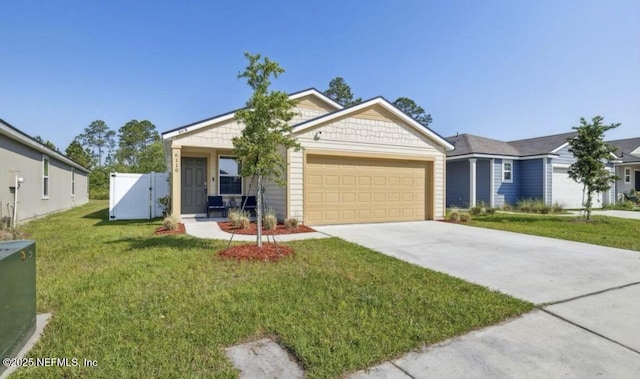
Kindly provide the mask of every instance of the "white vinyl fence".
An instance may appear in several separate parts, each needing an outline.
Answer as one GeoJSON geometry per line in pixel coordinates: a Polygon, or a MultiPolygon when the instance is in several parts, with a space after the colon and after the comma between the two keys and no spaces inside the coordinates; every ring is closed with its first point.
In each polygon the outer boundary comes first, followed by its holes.
{"type": "Polygon", "coordinates": [[[149,219],[162,216],[163,209],[156,200],[169,194],[169,189],[168,174],[152,172],[148,174],[122,173],[110,173],[110,180],[109,213],[109,220],[149,219]]]}

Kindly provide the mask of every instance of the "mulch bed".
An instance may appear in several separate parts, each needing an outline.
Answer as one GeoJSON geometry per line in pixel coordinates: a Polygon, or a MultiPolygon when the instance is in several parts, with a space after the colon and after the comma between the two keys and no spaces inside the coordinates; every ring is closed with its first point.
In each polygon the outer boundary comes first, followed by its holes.
{"type": "MultiPolygon", "coordinates": [[[[303,225],[298,225],[296,229],[288,229],[282,224],[278,224],[275,230],[267,230],[263,228],[262,235],[278,235],[289,234],[302,233],[315,232],[315,230],[307,226],[303,225]]],[[[224,231],[229,233],[233,233],[243,235],[257,235],[257,227],[256,223],[251,223],[249,228],[245,229],[235,228],[231,222],[218,222],[219,227],[224,231]]]]}
{"type": "Polygon", "coordinates": [[[219,256],[223,258],[228,258],[240,260],[278,261],[278,260],[292,254],[294,250],[290,247],[279,244],[267,243],[263,243],[261,248],[254,244],[245,244],[231,247],[220,252],[219,256]]]}
{"type": "Polygon", "coordinates": [[[184,224],[183,223],[179,223],[178,228],[174,230],[172,230],[168,229],[163,226],[156,228],[154,234],[157,235],[167,235],[184,234],[186,233],[186,229],[184,224]]]}

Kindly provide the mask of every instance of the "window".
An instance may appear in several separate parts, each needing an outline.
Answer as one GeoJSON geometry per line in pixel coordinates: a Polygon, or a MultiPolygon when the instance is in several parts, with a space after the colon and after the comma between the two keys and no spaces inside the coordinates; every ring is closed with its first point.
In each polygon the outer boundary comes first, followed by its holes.
{"type": "Polygon", "coordinates": [[[506,161],[503,161],[502,181],[504,182],[508,182],[509,183],[513,181],[513,162],[509,160],[504,160],[506,161]]]}
{"type": "Polygon", "coordinates": [[[626,183],[630,183],[631,181],[631,169],[629,168],[625,168],[624,171],[624,182],[626,183]]]}
{"type": "Polygon", "coordinates": [[[242,178],[240,175],[240,166],[235,157],[225,156],[220,156],[218,164],[219,172],[219,195],[242,195],[242,178]]]}
{"type": "Polygon", "coordinates": [[[42,191],[42,197],[46,199],[47,198],[49,197],[49,159],[48,157],[43,155],[42,162],[43,160],[43,164],[42,168],[43,170],[42,191]]]}
{"type": "Polygon", "coordinates": [[[73,166],[71,169],[71,195],[74,196],[75,194],[75,169],[73,166]]]}

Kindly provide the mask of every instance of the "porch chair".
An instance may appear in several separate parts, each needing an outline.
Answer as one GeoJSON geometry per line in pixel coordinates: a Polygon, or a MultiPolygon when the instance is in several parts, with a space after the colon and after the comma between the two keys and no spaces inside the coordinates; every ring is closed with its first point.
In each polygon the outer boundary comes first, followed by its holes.
{"type": "Polygon", "coordinates": [[[207,212],[207,216],[209,219],[210,215],[210,212],[214,211],[221,211],[223,216],[224,216],[225,211],[225,207],[222,196],[208,196],[207,212]]]}
{"type": "Polygon", "coordinates": [[[241,200],[240,207],[244,206],[244,209],[250,211],[250,212],[255,214],[257,206],[256,196],[242,196],[241,200]]]}

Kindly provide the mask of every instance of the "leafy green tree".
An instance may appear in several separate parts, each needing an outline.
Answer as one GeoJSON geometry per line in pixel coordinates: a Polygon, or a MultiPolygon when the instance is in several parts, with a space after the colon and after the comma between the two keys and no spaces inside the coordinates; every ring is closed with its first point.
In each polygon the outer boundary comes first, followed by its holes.
{"type": "Polygon", "coordinates": [[[587,221],[590,220],[592,207],[592,195],[596,192],[603,192],[608,190],[617,177],[606,169],[606,162],[610,161],[615,148],[605,142],[604,137],[605,132],[618,127],[619,123],[615,124],[605,125],[602,123],[603,119],[601,116],[594,116],[590,123],[584,118],[580,118],[580,126],[572,128],[578,132],[577,137],[566,139],[570,146],[569,151],[576,157],[576,162],[571,165],[568,170],[568,175],[577,182],[582,184],[587,197],[584,204],[585,208],[585,217],[587,221]]]}
{"type": "Polygon", "coordinates": [[[284,92],[268,90],[271,84],[270,77],[276,78],[285,71],[277,62],[271,61],[266,56],[263,60],[260,54],[253,55],[244,53],[249,62],[245,70],[239,74],[237,78],[245,78],[254,92],[246,104],[246,108],[236,112],[235,119],[245,125],[241,135],[233,138],[234,153],[239,158],[242,176],[257,176],[257,245],[261,246],[263,180],[271,181],[284,186],[282,178],[286,167],[286,161],[278,151],[279,147],[298,150],[301,148],[299,142],[287,136],[293,129],[288,123],[294,115],[293,108],[295,103],[284,92]]]}
{"type": "Polygon", "coordinates": [[[84,129],[84,133],[79,136],[78,137],[85,149],[89,150],[95,159],[97,166],[102,166],[111,153],[115,146],[115,137],[116,133],[108,127],[104,121],[100,120],[96,120],[90,124],[87,128],[84,129]]]}
{"type": "Polygon", "coordinates": [[[414,119],[421,124],[426,127],[433,121],[431,115],[426,113],[424,109],[416,104],[412,99],[405,97],[400,97],[393,102],[394,106],[406,114],[414,119]]]}
{"type": "Polygon", "coordinates": [[[38,135],[34,136],[36,137],[33,137],[35,140],[48,148],[54,151],[59,152],[59,151],[53,142],[52,142],[48,140],[44,141],[42,137],[38,135]]]}
{"type": "Polygon", "coordinates": [[[151,172],[166,172],[166,164],[163,145],[160,137],[158,134],[158,138],[153,142],[145,147],[139,154],[139,160],[136,172],[146,173],[151,172]]]}
{"type": "Polygon", "coordinates": [[[354,99],[350,86],[346,82],[342,77],[336,77],[330,81],[328,89],[323,92],[328,97],[340,104],[347,107],[349,106],[358,104],[362,102],[361,98],[354,99]]]}
{"type": "Polygon", "coordinates": [[[117,163],[128,171],[132,171],[146,173],[150,169],[159,169],[158,171],[165,171],[165,163],[164,156],[158,152],[162,153],[162,149],[161,138],[156,129],[154,124],[147,120],[140,121],[136,120],[131,120],[119,129],[119,147],[115,155],[117,163]]]}
{"type": "Polygon", "coordinates": [[[88,149],[84,149],[76,137],[65,150],[65,154],[71,159],[82,166],[90,169],[93,165],[93,161],[91,153],[88,149]]]}

